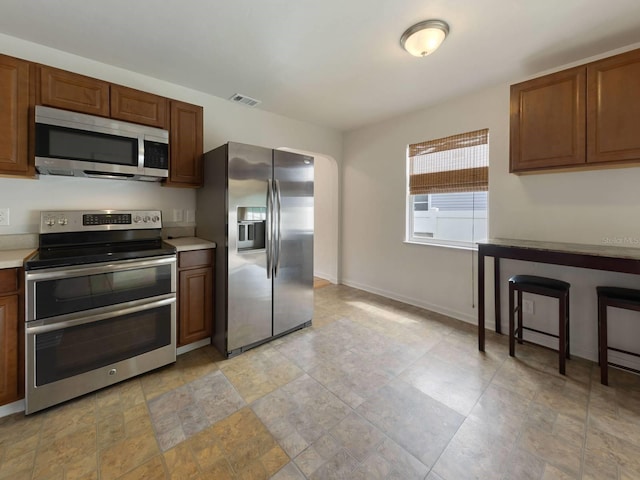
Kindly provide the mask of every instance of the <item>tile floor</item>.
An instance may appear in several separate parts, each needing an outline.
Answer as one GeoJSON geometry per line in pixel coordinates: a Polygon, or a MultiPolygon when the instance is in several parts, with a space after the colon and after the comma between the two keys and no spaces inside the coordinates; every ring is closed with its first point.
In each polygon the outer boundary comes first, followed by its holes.
{"type": "Polygon", "coordinates": [[[226,361],[211,346],[180,356],[176,364],[30,416],[18,414],[0,420],[0,479],[70,480],[75,479],[279,479],[403,479],[451,480],[472,479],[640,479],[640,377],[612,369],[610,387],[601,386],[596,365],[576,359],[569,361],[566,378],[556,373],[557,354],[538,347],[521,346],[516,359],[508,358],[506,338],[488,333],[486,355],[477,352],[476,328],[445,317],[344,286],[328,286],[316,291],[315,325],[226,361]]]}

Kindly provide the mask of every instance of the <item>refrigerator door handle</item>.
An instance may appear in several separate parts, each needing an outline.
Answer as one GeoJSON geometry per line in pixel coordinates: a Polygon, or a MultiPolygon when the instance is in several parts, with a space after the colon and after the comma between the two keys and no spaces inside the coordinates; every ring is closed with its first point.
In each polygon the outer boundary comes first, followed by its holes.
{"type": "Polygon", "coordinates": [[[281,199],[280,184],[279,180],[274,180],[275,188],[275,195],[276,205],[275,209],[276,215],[276,227],[274,231],[275,237],[275,247],[274,270],[274,277],[278,276],[277,275],[280,264],[281,242],[281,199]]]}
{"type": "Polygon", "coordinates": [[[271,276],[273,268],[273,207],[274,209],[273,200],[274,195],[273,190],[272,179],[267,179],[267,194],[266,203],[267,203],[265,236],[266,234],[266,247],[265,245],[267,278],[271,280],[271,276]]]}

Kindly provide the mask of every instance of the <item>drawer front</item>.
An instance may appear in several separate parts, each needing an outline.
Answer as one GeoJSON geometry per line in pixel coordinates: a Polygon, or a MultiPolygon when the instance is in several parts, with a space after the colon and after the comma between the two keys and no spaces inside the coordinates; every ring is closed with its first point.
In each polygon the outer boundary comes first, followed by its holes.
{"type": "Polygon", "coordinates": [[[0,269],[0,294],[17,292],[19,290],[18,279],[18,268],[10,268],[8,269],[0,269]]]}
{"type": "Polygon", "coordinates": [[[209,266],[213,264],[213,249],[205,249],[201,250],[196,250],[184,252],[180,252],[178,258],[178,264],[179,268],[190,268],[204,266],[209,266]]]}

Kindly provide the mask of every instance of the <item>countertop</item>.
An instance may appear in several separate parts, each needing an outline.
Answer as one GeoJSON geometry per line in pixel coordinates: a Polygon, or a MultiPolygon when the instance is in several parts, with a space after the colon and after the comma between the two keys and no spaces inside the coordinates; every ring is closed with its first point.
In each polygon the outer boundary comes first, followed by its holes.
{"type": "Polygon", "coordinates": [[[205,240],[195,237],[182,237],[180,238],[165,239],[164,241],[170,245],[175,246],[178,252],[206,249],[216,248],[216,243],[205,240]]]}
{"type": "Polygon", "coordinates": [[[33,248],[29,249],[22,249],[4,250],[0,250],[0,269],[8,268],[23,267],[23,260],[34,252],[33,248]]]}

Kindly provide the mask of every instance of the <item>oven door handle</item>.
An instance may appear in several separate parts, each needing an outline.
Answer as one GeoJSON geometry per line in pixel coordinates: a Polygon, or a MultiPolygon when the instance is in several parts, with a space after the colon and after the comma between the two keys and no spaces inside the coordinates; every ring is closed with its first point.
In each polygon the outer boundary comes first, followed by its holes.
{"type": "Polygon", "coordinates": [[[129,270],[162,265],[176,263],[176,255],[171,256],[156,258],[148,260],[141,260],[119,261],[115,263],[107,263],[99,266],[87,267],[66,267],[46,269],[46,271],[25,272],[25,276],[28,281],[42,280],[64,278],[114,272],[117,271],[129,270]]]}
{"type": "Polygon", "coordinates": [[[25,328],[27,334],[39,334],[63,329],[67,328],[106,320],[112,318],[153,309],[171,304],[176,302],[175,294],[170,297],[139,305],[111,310],[108,312],[72,319],[59,321],[43,325],[31,326],[27,321],[25,328]]]}

